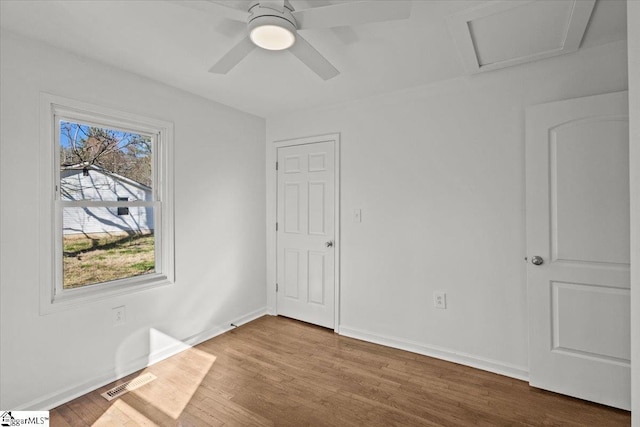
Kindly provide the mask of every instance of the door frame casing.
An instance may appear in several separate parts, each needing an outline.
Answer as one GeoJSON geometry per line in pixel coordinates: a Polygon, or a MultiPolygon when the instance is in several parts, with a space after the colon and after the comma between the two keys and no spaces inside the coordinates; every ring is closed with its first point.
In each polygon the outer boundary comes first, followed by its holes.
{"type": "Polygon", "coordinates": [[[277,315],[277,295],[276,291],[277,275],[277,234],[275,226],[277,219],[277,195],[278,173],[275,167],[278,156],[278,149],[291,146],[306,145],[317,143],[332,141],[334,146],[334,243],[334,331],[339,334],[340,306],[340,181],[340,133],[331,133],[320,135],[273,141],[268,147],[267,158],[267,268],[267,312],[272,315],[277,315]]]}

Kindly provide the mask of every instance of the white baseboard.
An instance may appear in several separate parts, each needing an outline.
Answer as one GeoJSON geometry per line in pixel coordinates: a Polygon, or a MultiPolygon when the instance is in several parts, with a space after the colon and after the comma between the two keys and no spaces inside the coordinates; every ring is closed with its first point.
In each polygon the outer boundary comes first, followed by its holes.
{"type": "Polygon", "coordinates": [[[433,346],[429,346],[415,342],[404,340],[382,335],[372,333],[355,328],[341,325],[339,330],[341,335],[361,340],[407,351],[452,362],[521,380],[528,381],[528,368],[476,356],[449,349],[433,346]]]}
{"type": "Polygon", "coordinates": [[[123,366],[111,370],[90,380],[70,386],[60,391],[43,396],[11,409],[20,410],[49,410],[124,377],[161,361],[194,346],[235,328],[231,324],[239,326],[261,317],[267,313],[267,308],[262,308],[236,319],[218,325],[169,345],[150,354],[130,361],[123,366]]]}

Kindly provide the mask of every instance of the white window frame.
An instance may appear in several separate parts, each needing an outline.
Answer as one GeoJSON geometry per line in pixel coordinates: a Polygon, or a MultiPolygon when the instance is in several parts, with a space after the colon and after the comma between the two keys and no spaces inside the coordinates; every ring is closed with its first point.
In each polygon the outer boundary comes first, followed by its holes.
{"type": "Polygon", "coordinates": [[[40,142],[41,146],[39,177],[41,198],[40,211],[40,313],[45,314],[116,296],[174,283],[173,176],[173,123],[166,121],[123,112],[63,97],[42,93],[40,106],[41,120],[40,142]],[[62,211],[64,207],[93,207],[154,207],[155,272],[71,289],[64,289],[62,281],[63,243],[62,211]],[[88,200],[62,201],[59,193],[60,175],[59,154],[60,120],[135,133],[150,137],[152,141],[152,168],[153,194],[152,201],[98,202],[88,200]]]}

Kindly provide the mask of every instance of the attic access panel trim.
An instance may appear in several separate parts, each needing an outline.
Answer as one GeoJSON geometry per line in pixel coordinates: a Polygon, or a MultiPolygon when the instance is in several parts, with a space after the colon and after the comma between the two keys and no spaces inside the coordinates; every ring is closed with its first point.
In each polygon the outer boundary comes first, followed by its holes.
{"type": "Polygon", "coordinates": [[[488,2],[476,7],[462,11],[448,17],[448,26],[468,74],[471,74],[503,68],[550,57],[577,51],[584,35],[595,4],[595,0],[500,0],[488,2]],[[551,18],[543,23],[535,18],[545,16],[545,12],[551,18]],[[558,16],[559,10],[565,16],[558,16]]]}

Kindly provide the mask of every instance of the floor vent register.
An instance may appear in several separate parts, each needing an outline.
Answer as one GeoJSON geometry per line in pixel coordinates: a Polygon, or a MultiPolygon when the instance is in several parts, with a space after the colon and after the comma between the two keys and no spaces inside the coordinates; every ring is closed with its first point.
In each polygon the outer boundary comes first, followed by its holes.
{"type": "Polygon", "coordinates": [[[125,394],[130,391],[137,389],[144,385],[149,383],[157,378],[156,376],[150,373],[146,373],[131,380],[116,386],[109,390],[101,394],[107,401],[113,400],[125,394]]]}

